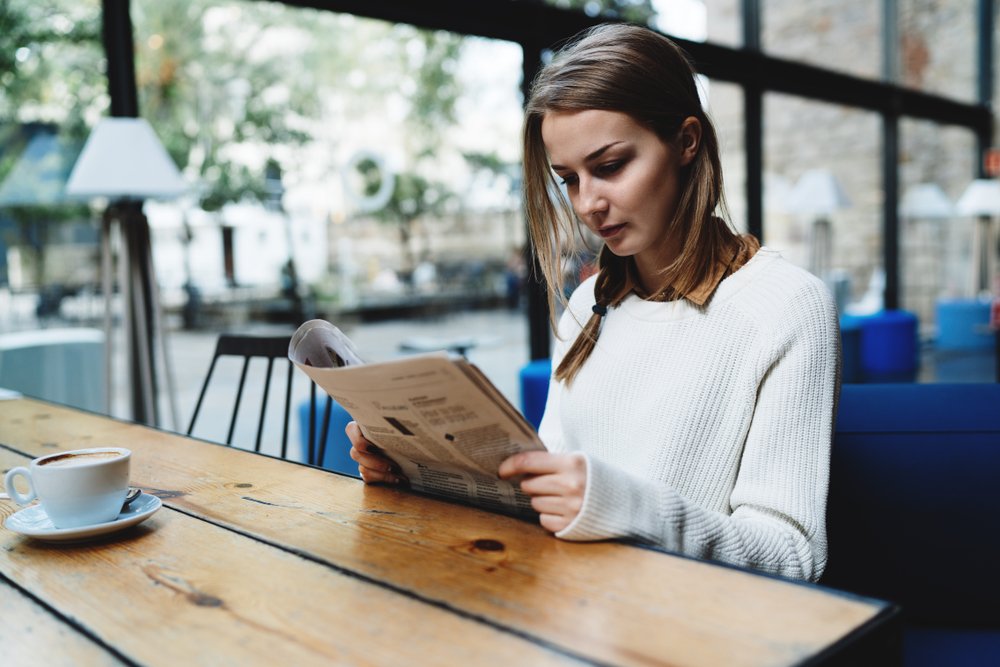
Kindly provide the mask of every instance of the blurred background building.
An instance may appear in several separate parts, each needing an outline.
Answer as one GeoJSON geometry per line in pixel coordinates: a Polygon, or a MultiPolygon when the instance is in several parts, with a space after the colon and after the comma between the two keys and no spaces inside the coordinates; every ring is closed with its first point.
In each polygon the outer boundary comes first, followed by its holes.
{"type": "MultiPolygon", "coordinates": [[[[390,358],[420,347],[472,341],[467,353],[517,405],[519,367],[549,354],[550,336],[542,286],[534,281],[519,194],[520,120],[525,85],[556,44],[588,25],[607,19],[643,22],[680,40],[702,75],[704,100],[720,131],[730,219],[827,281],[844,315],[845,363],[856,363],[859,325],[902,311],[915,334],[913,358],[900,361],[903,381],[996,381],[995,339],[988,313],[997,296],[995,210],[958,205],[972,182],[997,177],[996,135],[996,2],[985,0],[478,0],[474,12],[463,0],[262,2],[251,0],[5,0],[0,15],[0,337],[49,329],[102,329],[105,305],[112,307],[111,396],[96,409],[132,418],[120,289],[101,284],[101,239],[107,200],[71,198],[64,186],[90,131],[109,114],[146,118],[189,186],[181,196],[144,201],[161,327],[151,329],[156,409],[140,418],[174,429],[186,423],[220,331],[290,332],[305,319],[322,316],[346,330],[369,360],[390,358]]],[[[865,373],[844,371],[847,381],[865,381],[865,373]]],[[[578,269],[589,259],[585,254],[566,263],[578,269]]]]}

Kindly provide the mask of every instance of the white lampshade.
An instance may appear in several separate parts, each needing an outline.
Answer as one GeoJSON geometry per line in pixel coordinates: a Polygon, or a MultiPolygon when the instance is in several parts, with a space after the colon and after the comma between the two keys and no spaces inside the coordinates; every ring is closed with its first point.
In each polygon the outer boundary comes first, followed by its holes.
{"type": "Polygon", "coordinates": [[[988,216],[1000,214],[1000,179],[977,179],[972,181],[960,198],[957,203],[957,209],[960,214],[968,216],[988,216]]]}
{"type": "Polygon", "coordinates": [[[91,133],[74,167],[66,186],[67,195],[80,198],[97,197],[143,199],[176,197],[188,189],[176,166],[148,123],[142,118],[109,117],[101,120],[91,133]]]}
{"type": "Polygon", "coordinates": [[[940,186],[935,183],[920,183],[908,187],[905,191],[899,205],[899,216],[913,218],[948,218],[953,216],[955,212],[955,207],[940,186]]]}
{"type": "Polygon", "coordinates": [[[789,212],[800,214],[819,215],[827,215],[837,210],[849,207],[851,203],[830,171],[825,169],[813,169],[803,174],[792,189],[787,206],[789,212]]]}
{"type": "Polygon", "coordinates": [[[763,201],[764,209],[769,212],[784,213],[788,211],[788,204],[792,191],[792,185],[788,180],[779,174],[771,172],[765,172],[763,179],[764,192],[763,201]]]}

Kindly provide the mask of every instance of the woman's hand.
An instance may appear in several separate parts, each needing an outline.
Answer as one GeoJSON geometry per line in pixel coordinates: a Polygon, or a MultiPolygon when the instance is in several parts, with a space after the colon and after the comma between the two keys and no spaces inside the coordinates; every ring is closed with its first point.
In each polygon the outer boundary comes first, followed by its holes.
{"type": "Polygon", "coordinates": [[[359,427],[355,421],[350,421],[345,428],[345,432],[352,445],[350,452],[350,457],[359,464],[359,472],[363,481],[367,484],[380,483],[399,484],[407,480],[400,474],[398,466],[381,452],[377,447],[363,436],[359,427]]]}
{"type": "Polygon", "coordinates": [[[556,454],[543,451],[529,451],[516,454],[501,463],[498,473],[501,478],[507,479],[521,475],[525,477],[520,484],[521,490],[530,497],[533,509],[539,513],[541,526],[554,533],[568,527],[582,509],[587,479],[586,459],[581,453],[556,454]]]}

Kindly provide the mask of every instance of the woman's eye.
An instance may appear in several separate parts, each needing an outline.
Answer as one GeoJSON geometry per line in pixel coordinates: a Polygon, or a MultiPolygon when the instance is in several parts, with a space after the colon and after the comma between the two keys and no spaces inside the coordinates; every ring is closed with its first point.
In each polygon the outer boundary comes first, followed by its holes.
{"type": "Polygon", "coordinates": [[[598,168],[598,172],[603,175],[608,175],[613,174],[620,170],[624,165],[624,161],[614,161],[614,162],[603,164],[598,168]]]}
{"type": "Polygon", "coordinates": [[[565,186],[570,186],[575,184],[577,180],[576,176],[566,176],[561,179],[560,183],[565,186]]]}

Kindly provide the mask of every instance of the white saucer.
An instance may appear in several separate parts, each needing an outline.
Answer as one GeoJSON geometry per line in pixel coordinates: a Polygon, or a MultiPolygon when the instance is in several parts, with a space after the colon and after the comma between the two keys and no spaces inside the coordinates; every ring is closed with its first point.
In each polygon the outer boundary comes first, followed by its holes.
{"type": "Polygon", "coordinates": [[[158,497],[142,493],[123,510],[115,520],[109,522],[73,528],[56,529],[40,505],[33,505],[17,512],[6,519],[4,526],[11,531],[45,541],[70,541],[86,539],[126,529],[142,522],[158,510],[163,505],[158,497]]]}

